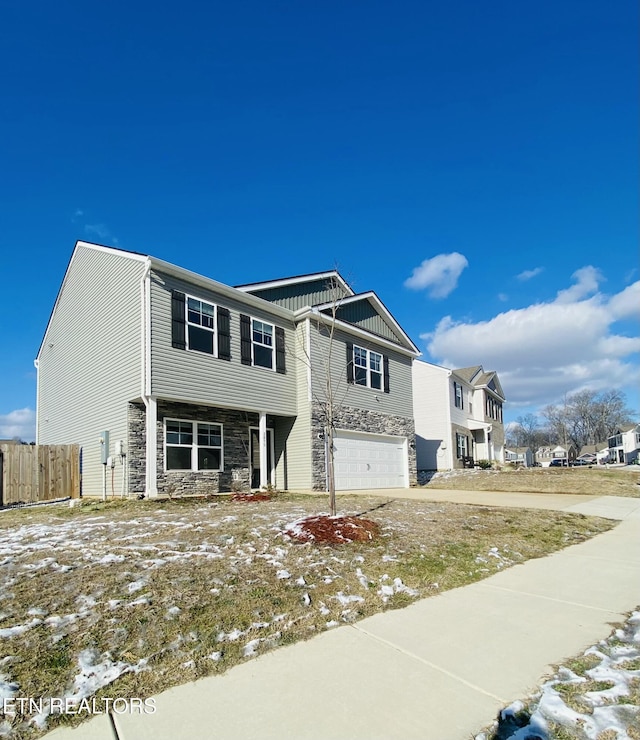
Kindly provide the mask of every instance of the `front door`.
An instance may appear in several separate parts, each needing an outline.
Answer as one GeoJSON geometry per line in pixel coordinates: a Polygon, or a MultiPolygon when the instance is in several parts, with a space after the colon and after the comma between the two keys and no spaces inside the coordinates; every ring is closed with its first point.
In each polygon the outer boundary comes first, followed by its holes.
{"type": "MultiPolygon", "coordinates": [[[[259,430],[252,427],[250,430],[250,457],[251,489],[260,489],[260,453],[259,430]]],[[[269,428],[266,430],[267,440],[267,480],[269,484],[274,485],[273,456],[273,430],[269,428]]]]}

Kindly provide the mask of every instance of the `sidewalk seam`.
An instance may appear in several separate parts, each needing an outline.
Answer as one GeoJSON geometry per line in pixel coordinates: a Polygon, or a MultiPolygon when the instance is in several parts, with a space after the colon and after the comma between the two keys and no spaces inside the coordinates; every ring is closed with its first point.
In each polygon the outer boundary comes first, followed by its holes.
{"type": "Polygon", "coordinates": [[[477,585],[492,589],[499,590],[505,592],[523,595],[538,599],[554,602],[605,613],[619,618],[619,613],[612,610],[586,604],[533,593],[513,588],[509,588],[486,583],[478,583],[477,585]]]}
{"type": "Polygon", "coordinates": [[[508,700],[498,696],[437,665],[406,650],[394,643],[378,636],[355,624],[350,626],[367,637],[385,645],[399,652],[412,659],[422,663],[427,666],[437,671],[446,675],[456,681],[463,684],[471,689],[488,697],[498,702],[502,705],[508,704],[508,700]]]}
{"type": "Polygon", "coordinates": [[[112,712],[110,710],[107,714],[109,719],[112,731],[114,736],[114,740],[120,740],[120,737],[116,726],[115,719],[112,712]]]}

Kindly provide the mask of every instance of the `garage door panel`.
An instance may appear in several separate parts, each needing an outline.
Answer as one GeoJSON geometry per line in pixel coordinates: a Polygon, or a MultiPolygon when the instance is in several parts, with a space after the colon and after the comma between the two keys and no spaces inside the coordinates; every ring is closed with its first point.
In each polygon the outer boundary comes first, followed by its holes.
{"type": "Polygon", "coordinates": [[[407,487],[406,474],[407,467],[405,438],[389,437],[381,435],[368,435],[350,432],[337,432],[334,441],[334,459],[336,474],[336,490],[407,487]]]}

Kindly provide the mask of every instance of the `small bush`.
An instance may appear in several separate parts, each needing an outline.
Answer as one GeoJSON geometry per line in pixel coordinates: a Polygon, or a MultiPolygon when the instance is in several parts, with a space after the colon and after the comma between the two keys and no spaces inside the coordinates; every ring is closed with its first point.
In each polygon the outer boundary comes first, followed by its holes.
{"type": "Polygon", "coordinates": [[[485,470],[489,469],[493,466],[492,465],[491,461],[484,459],[483,460],[479,460],[477,461],[477,465],[480,469],[485,470]]]}

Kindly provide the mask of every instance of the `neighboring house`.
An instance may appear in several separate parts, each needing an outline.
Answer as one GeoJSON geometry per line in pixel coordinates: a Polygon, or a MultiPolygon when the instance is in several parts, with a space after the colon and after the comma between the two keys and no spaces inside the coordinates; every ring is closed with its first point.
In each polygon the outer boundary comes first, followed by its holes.
{"type": "Polygon", "coordinates": [[[525,467],[532,467],[535,461],[533,453],[529,447],[514,447],[505,449],[505,462],[508,462],[521,465],[525,467]]]}
{"type": "Polygon", "coordinates": [[[454,370],[417,360],[413,366],[413,385],[417,464],[419,470],[445,470],[462,467],[482,459],[504,462],[504,431],[502,409],[505,398],[496,371],[484,372],[481,365],[454,370]]]}
{"type": "Polygon", "coordinates": [[[324,416],[328,376],[334,388],[336,486],[339,490],[409,486],[416,481],[411,366],[419,351],[373,292],[356,295],[335,270],[233,288],[153,257],[78,241],[60,289],[37,358],[37,443],[79,443],[82,448],[83,494],[96,495],[123,491],[136,494],[209,493],[272,486],[283,489],[327,489],[327,465],[324,416]]]}
{"type": "Polygon", "coordinates": [[[568,449],[560,444],[554,447],[543,447],[539,448],[536,454],[536,461],[543,467],[549,467],[553,460],[560,460],[565,461],[566,464],[570,464],[576,459],[577,451],[573,445],[569,445],[568,449]]]}
{"type": "Polygon", "coordinates": [[[600,443],[592,445],[586,445],[581,448],[580,453],[577,459],[594,464],[602,464],[608,461],[609,455],[608,443],[600,443]]]}
{"type": "Polygon", "coordinates": [[[621,427],[608,439],[608,452],[609,462],[629,464],[635,462],[639,455],[640,451],[640,424],[629,424],[621,427]]]}

